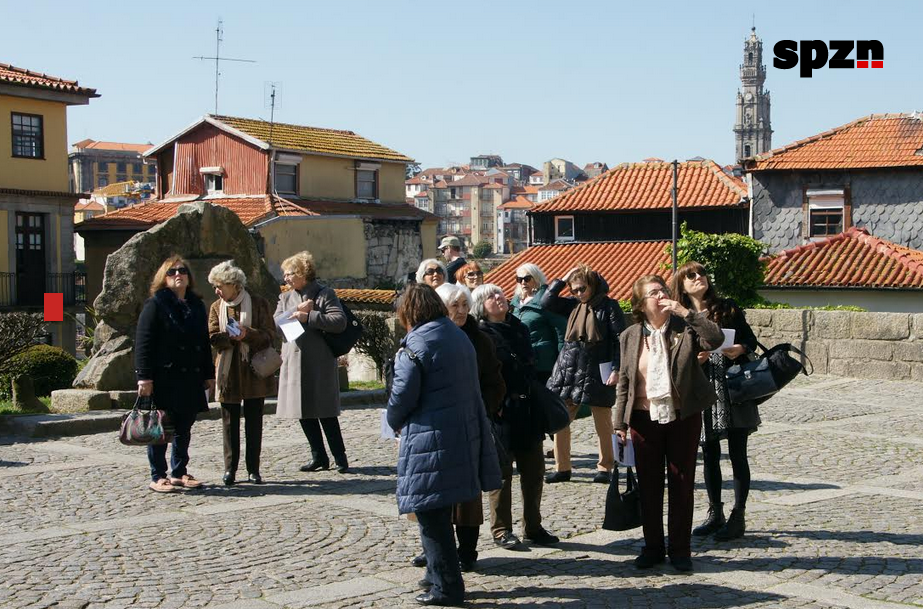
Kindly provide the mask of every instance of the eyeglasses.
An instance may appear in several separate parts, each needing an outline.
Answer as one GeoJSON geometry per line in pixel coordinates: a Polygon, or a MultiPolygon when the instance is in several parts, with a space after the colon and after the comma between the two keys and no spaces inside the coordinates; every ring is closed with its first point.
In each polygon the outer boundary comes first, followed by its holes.
{"type": "Polygon", "coordinates": [[[527,283],[529,282],[533,279],[532,276],[525,276],[521,277],[517,276],[516,278],[516,282],[519,283],[527,283]]]}
{"type": "Polygon", "coordinates": [[[588,290],[588,286],[582,286],[578,287],[572,287],[570,291],[576,295],[580,295],[584,293],[588,290]]]}
{"type": "Polygon", "coordinates": [[[703,279],[707,279],[707,275],[699,272],[692,270],[686,272],[685,277],[686,279],[693,280],[701,276],[703,279]]]}
{"type": "Polygon", "coordinates": [[[187,275],[190,273],[186,267],[174,267],[176,268],[171,268],[167,270],[166,275],[172,277],[178,274],[183,275],[187,275]]]}
{"type": "Polygon", "coordinates": [[[670,296],[670,291],[665,288],[661,289],[655,289],[648,292],[645,296],[645,298],[657,298],[661,296],[668,297],[670,296]]]}
{"type": "Polygon", "coordinates": [[[424,271],[424,276],[431,276],[435,274],[445,275],[441,268],[429,268],[424,271]]]}
{"type": "Polygon", "coordinates": [[[475,271],[477,272],[469,272],[465,274],[466,278],[473,279],[480,277],[483,277],[484,273],[480,271],[475,271]]]}

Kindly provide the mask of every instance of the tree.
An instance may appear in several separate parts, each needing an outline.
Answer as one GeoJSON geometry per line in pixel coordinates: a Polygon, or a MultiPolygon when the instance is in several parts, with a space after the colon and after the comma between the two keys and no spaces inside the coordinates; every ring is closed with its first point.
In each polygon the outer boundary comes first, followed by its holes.
{"type": "MultiPolygon", "coordinates": [[[[718,234],[709,234],[691,230],[684,221],[681,227],[681,237],[677,242],[677,264],[681,265],[689,261],[696,261],[702,264],[723,296],[734,299],[741,307],[750,307],[765,301],[756,291],[763,286],[765,264],[760,259],[766,248],[765,244],[744,235],[734,233],[718,234]]],[[[667,246],[666,253],[671,256],[671,246],[667,246]]]]}
{"type": "Polygon", "coordinates": [[[405,179],[410,179],[422,172],[421,166],[416,163],[408,163],[405,167],[405,179]]]}
{"type": "Polygon", "coordinates": [[[379,379],[382,379],[385,363],[393,357],[396,349],[394,338],[386,323],[387,318],[391,316],[387,312],[363,310],[354,310],[354,314],[363,325],[363,333],[354,347],[355,351],[369,357],[375,364],[379,379]]]}
{"type": "Polygon", "coordinates": [[[12,312],[0,314],[0,373],[6,368],[12,358],[35,344],[39,336],[45,333],[44,321],[41,313],[12,312]]]}
{"type": "Polygon", "coordinates": [[[472,247],[471,257],[475,259],[481,259],[490,256],[493,252],[493,246],[491,242],[487,241],[480,241],[472,247]]]}

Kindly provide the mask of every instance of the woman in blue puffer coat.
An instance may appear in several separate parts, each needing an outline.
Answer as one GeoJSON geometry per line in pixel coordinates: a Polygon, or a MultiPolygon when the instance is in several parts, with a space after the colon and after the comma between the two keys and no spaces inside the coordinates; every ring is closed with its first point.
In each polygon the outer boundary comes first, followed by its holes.
{"type": "Polygon", "coordinates": [[[476,355],[470,340],[446,315],[447,311],[441,299],[429,285],[412,284],[403,293],[397,312],[400,322],[409,330],[395,358],[393,384],[386,417],[391,428],[399,431],[401,439],[398,466],[397,500],[400,513],[415,513],[419,524],[422,543],[427,560],[427,578],[433,587],[415,599],[425,605],[460,605],[464,600],[464,589],[451,521],[453,505],[475,499],[481,492],[501,488],[501,478],[499,464],[479,388],[476,355]]]}

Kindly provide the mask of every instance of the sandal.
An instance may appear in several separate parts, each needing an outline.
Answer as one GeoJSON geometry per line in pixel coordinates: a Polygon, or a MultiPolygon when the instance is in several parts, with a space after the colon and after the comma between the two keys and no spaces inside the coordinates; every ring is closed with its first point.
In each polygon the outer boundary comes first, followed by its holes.
{"type": "Polygon", "coordinates": [[[156,481],[152,481],[149,485],[150,490],[161,493],[166,493],[173,492],[176,490],[173,484],[169,480],[165,478],[161,478],[156,481]]]}
{"type": "Polygon", "coordinates": [[[187,474],[182,476],[182,478],[170,478],[169,482],[174,486],[189,488],[196,488],[200,487],[203,483],[192,476],[187,474]]]}

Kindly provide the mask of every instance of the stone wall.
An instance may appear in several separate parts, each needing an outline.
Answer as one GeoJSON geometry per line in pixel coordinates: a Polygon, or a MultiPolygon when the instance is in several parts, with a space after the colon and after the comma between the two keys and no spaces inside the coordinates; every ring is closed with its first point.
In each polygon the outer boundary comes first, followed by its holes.
{"type": "Polygon", "coordinates": [[[788,342],[805,351],[813,364],[816,373],[860,378],[923,381],[923,314],[822,311],[793,309],[789,310],[747,310],[746,317],[760,341],[768,348],[779,343],[788,342]]]}
{"type": "Polygon", "coordinates": [[[390,282],[401,284],[409,272],[415,272],[423,257],[420,221],[396,221],[375,220],[364,222],[367,252],[367,279],[362,287],[371,288],[390,282]]]}

